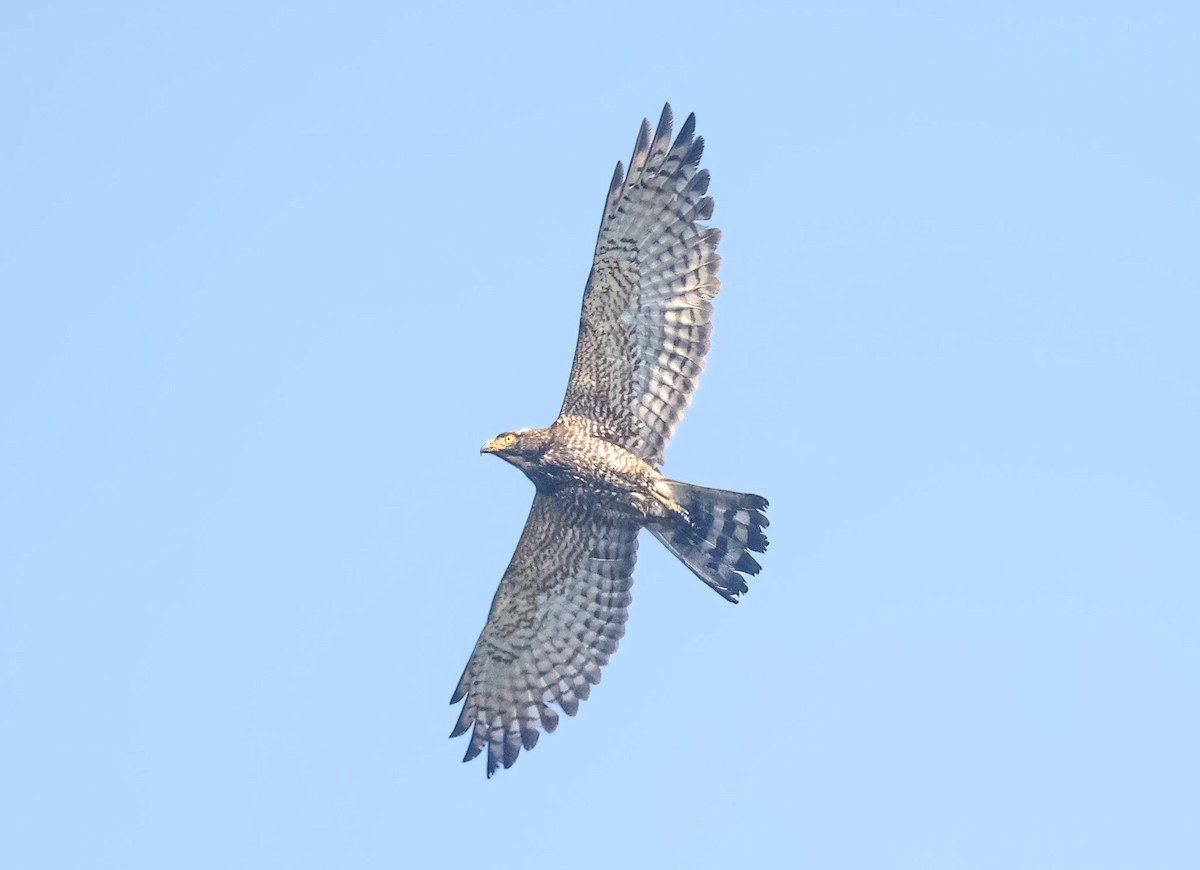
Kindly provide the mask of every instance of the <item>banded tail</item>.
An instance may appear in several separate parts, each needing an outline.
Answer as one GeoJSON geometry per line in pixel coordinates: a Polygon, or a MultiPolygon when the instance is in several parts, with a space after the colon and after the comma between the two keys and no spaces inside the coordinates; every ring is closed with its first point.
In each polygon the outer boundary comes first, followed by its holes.
{"type": "Polygon", "coordinates": [[[707,488],[664,479],[658,483],[687,514],[688,519],[678,518],[647,526],[653,534],[697,576],[727,600],[736,603],[739,595],[749,590],[742,573],[756,575],[762,568],[750,552],[765,552],[769,541],[762,530],[770,524],[763,513],[769,502],[761,496],[707,488]]]}

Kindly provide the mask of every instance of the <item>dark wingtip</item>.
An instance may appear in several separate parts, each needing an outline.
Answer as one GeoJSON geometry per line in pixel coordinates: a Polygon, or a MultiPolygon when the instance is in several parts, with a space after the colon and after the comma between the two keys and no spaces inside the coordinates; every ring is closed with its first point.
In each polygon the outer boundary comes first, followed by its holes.
{"type": "Polygon", "coordinates": [[[624,169],[622,161],[618,160],[616,164],[612,179],[610,183],[610,196],[615,191],[619,189],[624,179],[624,169]]]}
{"type": "Polygon", "coordinates": [[[520,752],[522,744],[519,738],[515,742],[510,738],[506,738],[503,749],[503,767],[508,770],[515,762],[520,752]]]}
{"type": "Polygon", "coordinates": [[[654,134],[654,143],[658,146],[660,145],[665,148],[666,142],[669,138],[671,129],[673,125],[673,114],[669,103],[665,103],[664,107],[654,134]]]}
{"type": "MultiPolygon", "coordinates": [[[[696,118],[694,113],[690,113],[688,117],[680,129],[672,147],[678,147],[684,144],[691,142],[694,134],[696,123],[696,118]]],[[[701,152],[703,149],[703,139],[701,138],[691,145],[693,150],[698,143],[701,152]]]]}
{"type": "Polygon", "coordinates": [[[643,118],[640,126],[633,153],[635,158],[640,153],[647,151],[649,147],[651,139],[651,130],[648,118],[643,118]]]}

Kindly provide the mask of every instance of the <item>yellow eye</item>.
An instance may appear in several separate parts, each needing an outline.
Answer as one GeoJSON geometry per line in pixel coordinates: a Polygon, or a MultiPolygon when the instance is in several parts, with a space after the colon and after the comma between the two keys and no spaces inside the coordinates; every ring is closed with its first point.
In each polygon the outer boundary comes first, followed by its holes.
{"type": "Polygon", "coordinates": [[[510,433],[502,436],[501,442],[505,447],[510,446],[515,442],[516,438],[514,434],[510,433]]]}

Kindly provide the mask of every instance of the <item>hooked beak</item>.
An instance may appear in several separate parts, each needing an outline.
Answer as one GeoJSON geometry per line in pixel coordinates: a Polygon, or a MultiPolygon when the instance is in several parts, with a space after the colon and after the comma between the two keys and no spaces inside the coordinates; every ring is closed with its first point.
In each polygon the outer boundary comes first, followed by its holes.
{"type": "Polygon", "coordinates": [[[497,453],[501,448],[498,437],[489,441],[483,445],[480,451],[481,455],[487,453],[497,453]]]}

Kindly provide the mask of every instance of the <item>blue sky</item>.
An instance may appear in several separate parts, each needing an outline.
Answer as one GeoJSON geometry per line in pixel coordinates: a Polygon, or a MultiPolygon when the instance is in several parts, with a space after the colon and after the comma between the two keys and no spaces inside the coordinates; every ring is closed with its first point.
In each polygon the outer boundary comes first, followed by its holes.
{"type": "Polygon", "coordinates": [[[403,8],[398,5],[29,5],[6,12],[0,42],[0,695],[0,864],[15,868],[297,868],[489,865],[900,868],[1192,867],[1200,865],[1200,591],[1200,350],[1198,15],[1189,4],[807,4],[688,4],[403,8]],[[769,496],[772,547],[742,604],[728,606],[644,535],[628,632],[591,699],[513,767],[486,782],[481,761],[462,766],[448,701],[524,520],[532,490],[522,475],[477,450],[500,430],[550,422],[561,400],[593,241],[612,167],[664,101],[699,115],[724,255],[709,368],[666,456],[669,476],[769,496]]]}

